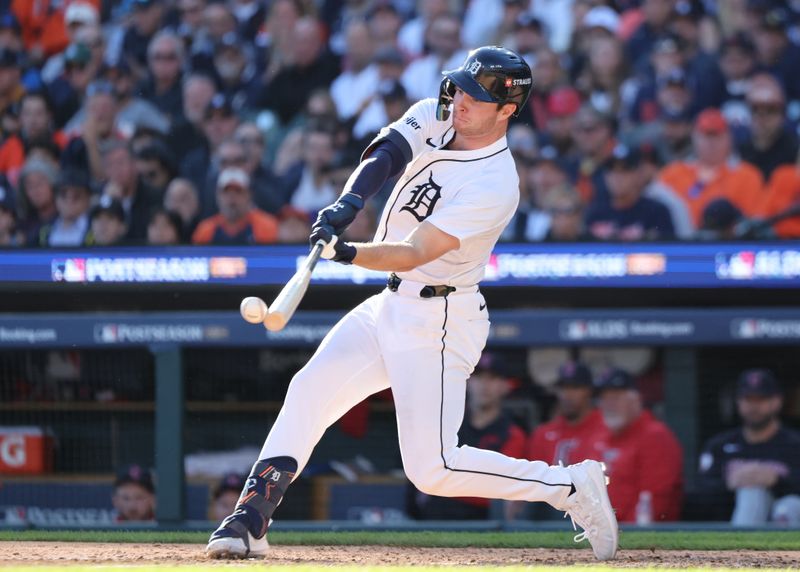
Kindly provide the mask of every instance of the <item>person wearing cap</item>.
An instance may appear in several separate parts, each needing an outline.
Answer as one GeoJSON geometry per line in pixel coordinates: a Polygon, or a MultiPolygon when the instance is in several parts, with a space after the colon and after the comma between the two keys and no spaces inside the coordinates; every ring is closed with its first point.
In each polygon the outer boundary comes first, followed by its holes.
{"type": "MultiPolygon", "coordinates": [[[[526,434],[504,409],[504,401],[516,384],[502,355],[485,351],[467,382],[466,393],[466,409],[463,422],[458,432],[458,442],[463,445],[495,451],[514,458],[525,458],[526,434]]],[[[409,501],[409,513],[414,518],[422,520],[441,520],[486,519],[490,517],[490,498],[443,497],[427,495],[417,490],[409,483],[411,497],[409,501]]],[[[505,503],[505,507],[511,510],[509,503],[505,503]]]]}
{"type": "Polygon", "coordinates": [[[591,373],[587,366],[579,362],[571,360],[560,365],[555,386],[557,405],[555,417],[535,428],[527,444],[527,458],[554,464],[561,462],[565,465],[578,462],[588,458],[599,459],[599,452],[595,447],[598,438],[605,429],[602,415],[593,402],[593,386],[591,373]]]}
{"type": "MultiPolygon", "coordinates": [[[[21,53],[9,47],[0,47],[0,117],[14,111],[13,110],[25,93],[25,89],[21,81],[22,57],[21,53]]],[[[0,141],[9,135],[8,129],[0,122],[0,141]]]]}
{"type": "Polygon", "coordinates": [[[647,182],[641,164],[641,154],[636,150],[626,145],[618,144],[614,149],[605,167],[605,180],[608,191],[608,201],[594,201],[590,206],[586,216],[586,224],[589,232],[595,239],[617,241],[668,240],[674,238],[675,234],[671,214],[665,205],[656,200],[642,196],[647,182]]]}
{"type": "Polygon", "coordinates": [[[761,172],[765,180],[768,180],[774,170],[783,164],[793,164],[797,158],[799,146],[797,135],[787,128],[786,101],[784,91],[779,82],[771,74],[759,73],[751,78],[745,100],[751,115],[749,135],[737,148],[742,159],[756,166],[761,172]]]}
{"type": "MultiPolygon", "coordinates": [[[[215,82],[209,75],[195,72],[184,76],[182,88],[182,98],[183,106],[181,115],[170,123],[167,138],[169,146],[175,153],[181,165],[195,149],[203,149],[206,145],[205,136],[203,132],[203,124],[209,104],[217,92],[217,87],[215,82]]],[[[181,166],[181,172],[185,172],[181,166]]]]}
{"type": "MultiPolygon", "coordinates": [[[[516,117],[512,119],[511,124],[526,124],[546,134],[549,127],[548,121],[550,117],[550,95],[564,86],[567,82],[560,55],[546,46],[536,51],[533,58],[532,71],[537,80],[533,83],[528,106],[516,117]]],[[[569,115],[574,115],[577,110],[569,112],[569,115]]],[[[573,105],[569,103],[565,105],[573,105]]]]}
{"type": "Polygon", "coordinates": [[[681,446],[670,428],[642,406],[642,398],[631,375],[621,369],[607,369],[595,381],[598,408],[601,412],[607,431],[598,438],[598,447],[601,452],[599,459],[606,463],[610,479],[609,495],[619,522],[660,522],[677,520],[680,516],[683,496],[683,455],[681,446]],[[648,508],[645,503],[648,497],[651,502],[648,508]]]}
{"type": "Polygon", "coordinates": [[[24,236],[17,229],[17,219],[15,198],[11,187],[7,185],[0,185],[0,246],[4,247],[19,246],[24,244],[24,236]]]}
{"type": "Polygon", "coordinates": [[[192,237],[192,243],[199,244],[232,245],[264,244],[276,242],[278,234],[278,223],[275,217],[254,207],[250,185],[250,177],[241,167],[228,167],[221,171],[217,183],[217,201],[219,213],[200,222],[192,237]]]}
{"type": "Polygon", "coordinates": [[[59,172],[57,167],[51,163],[40,158],[31,157],[25,163],[20,174],[18,187],[19,211],[20,216],[19,227],[29,241],[37,243],[36,238],[41,227],[52,222],[57,215],[55,200],[55,188],[59,172]]]}
{"type": "MultiPolygon", "coordinates": [[[[69,44],[69,37],[65,15],[65,7],[66,3],[55,0],[41,0],[34,2],[27,0],[12,0],[11,5],[11,10],[21,26],[25,50],[29,57],[36,63],[41,63],[48,57],[60,52],[69,44]]],[[[100,6],[100,0],[81,0],[99,12],[100,6]]]]}
{"type": "Polygon", "coordinates": [[[761,70],[775,76],[785,88],[788,100],[800,99],[800,76],[797,72],[800,67],[800,47],[796,46],[789,37],[790,18],[787,8],[783,6],[774,5],[764,12],[757,21],[753,35],[756,52],[756,60],[761,70]]]}
{"type": "Polygon", "coordinates": [[[398,33],[397,44],[398,48],[410,58],[413,59],[422,56],[425,50],[425,32],[429,27],[434,18],[449,11],[449,6],[446,0],[416,0],[415,12],[416,17],[409,20],[401,27],[398,33]]]}
{"type": "Polygon", "coordinates": [[[331,83],[330,93],[335,103],[339,119],[345,121],[355,118],[367,105],[375,94],[380,81],[378,66],[372,63],[374,46],[370,31],[366,22],[354,20],[347,25],[344,33],[346,44],[345,59],[348,67],[331,83]]]}
{"type": "Polygon", "coordinates": [[[169,184],[164,195],[163,205],[165,209],[178,214],[181,218],[183,234],[182,241],[189,242],[192,234],[200,220],[200,204],[198,192],[192,182],[184,178],[175,178],[169,184]]]}
{"type": "Polygon", "coordinates": [[[64,63],[62,73],[46,85],[47,92],[52,102],[55,123],[58,128],[63,129],[74,115],[80,110],[87,88],[96,76],[97,69],[91,65],[92,56],[91,51],[85,44],[72,42],[64,51],[63,56],[64,63]]]}
{"type": "Polygon", "coordinates": [[[255,78],[257,70],[253,61],[254,56],[247,46],[236,33],[226,33],[215,45],[213,55],[214,69],[221,82],[221,90],[240,107],[246,102],[250,90],[255,78]]]}
{"type": "Polygon", "coordinates": [[[547,194],[543,204],[544,210],[551,220],[546,234],[542,240],[546,242],[583,242],[592,241],[593,237],[587,232],[584,219],[585,207],[577,190],[574,186],[566,184],[555,188],[547,194]]]}
{"type": "Polygon", "coordinates": [[[780,416],[784,401],[781,386],[771,371],[764,369],[749,369],[741,373],[737,381],[736,406],[742,423],[741,427],[723,432],[711,438],[705,445],[699,459],[699,471],[696,486],[697,497],[704,520],[729,520],[736,525],[758,526],[770,521],[779,521],[796,527],[800,521],[800,433],[781,424],[780,416]]]}
{"type": "Polygon", "coordinates": [[[126,222],[126,215],[121,201],[108,195],[102,195],[89,213],[90,231],[86,241],[92,246],[111,246],[123,244],[128,233],[128,226],[126,222]]]}
{"type": "Polygon", "coordinates": [[[302,161],[293,166],[287,173],[285,177],[287,189],[289,193],[289,203],[294,207],[312,214],[318,211],[335,200],[337,196],[336,191],[330,183],[327,173],[333,167],[335,157],[334,134],[323,125],[310,124],[305,127],[303,134],[302,161]]]}
{"type": "Polygon", "coordinates": [[[120,522],[151,521],[155,519],[155,512],[156,502],[153,478],[149,470],[139,465],[133,464],[122,468],[117,474],[113,485],[112,504],[116,512],[115,521],[120,522]]]}
{"type": "Polygon", "coordinates": [[[658,38],[664,35],[668,30],[671,23],[675,0],[643,0],[641,6],[643,21],[626,41],[626,52],[632,69],[639,70],[646,68],[653,46],[658,38]]]}
{"type": "Polygon", "coordinates": [[[395,79],[384,79],[379,82],[376,91],[364,109],[360,112],[351,132],[357,142],[353,145],[360,147],[362,142],[367,143],[375,137],[382,126],[389,122],[399,119],[411,103],[401,82],[395,79]]]}
{"type": "Polygon", "coordinates": [[[676,162],[666,166],[659,175],[659,179],[683,199],[691,213],[693,224],[699,227],[703,210],[709,202],[717,198],[726,198],[739,208],[746,216],[752,216],[758,213],[765,196],[763,179],[757,168],[746,162],[737,160],[733,154],[732,139],[727,121],[719,109],[709,108],[700,113],[695,121],[692,139],[695,156],[694,160],[676,162]]]}
{"type": "MultiPolygon", "coordinates": [[[[523,58],[532,63],[536,60],[536,53],[541,49],[548,47],[548,39],[547,30],[543,22],[534,15],[526,11],[522,11],[513,19],[508,40],[501,41],[499,45],[512,45],[523,58]]],[[[513,13],[522,3],[515,1],[506,4],[506,14],[513,13]]]]}
{"type": "Polygon", "coordinates": [[[545,103],[546,118],[542,127],[544,132],[542,135],[546,135],[548,143],[555,148],[560,157],[570,157],[577,153],[574,137],[574,118],[581,105],[580,95],[573,87],[563,86],[555,89],[548,94],[545,103]]]}
{"type": "Polygon", "coordinates": [[[245,485],[245,476],[238,473],[227,473],[222,478],[213,490],[209,510],[209,519],[218,523],[234,511],[241,492],[245,485]]]}
{"type": "Polygon", "coordinates": [[[166,10],[166,5],[158,0],[132,0],[130,4],[132,9],[130,17],[130,24],[123,35],[121,50],[119,57],[126,59],[136,77],[145,77],[148,65],[149,47],[152,40],[159,31],[163,29],[166,10]]]}
{"type": "Polygon", "coordinates": [[[72,247],[86,244],[89,227],[89,215],[91,195],[88,178],[82,172],[68,171],[63,171],[59,179],[55,191],[55,201],[57,216],[51,224],[44,225],[39,231],[37,245],[41,246],[62,247],[72,247]]]}
{"type": "Polygon", "coordinates": [[[157,207],[151,213],[148,221],[147,232],[147,245],[153,245],[164,246],[182,244],[184,235],[182,219],[179,214],[161,207],[157,207]]]}
{"type": "Polygon", "coordinates": [[[573,137],[575,141],[577,150],[577,174],[575,183],[584,202],[588,204],[598,195],[602,194],[604,190],[603,171],[615,146],[615,123],[611,115],[602,112],[590,104],[584,104],[575,116],[573,137]]]}

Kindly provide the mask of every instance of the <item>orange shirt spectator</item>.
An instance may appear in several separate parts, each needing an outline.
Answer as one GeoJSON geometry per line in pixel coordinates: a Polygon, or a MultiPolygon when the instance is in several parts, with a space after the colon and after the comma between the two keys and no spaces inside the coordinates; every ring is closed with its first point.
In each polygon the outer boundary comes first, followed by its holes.
{"type": "Polygon", "coordinates": [[[756,215],[764,198],[764,182],[759,170],[746,162],[731,163],[731,138],[726,120],[717,109],[708,109],[698,115],[693,134],[693,145],[698,160],[672,163],[662,170],[659,178],[686,202],[695,225],[699,227],[702,222],[702,213],[708,203],[715,199],[726,198],[748,216],[756,215]]]}
{"type": "Polygon", "coordinates": [[[226,168],[220,175],[217,182],[217,202],[220,213],[200,222],[192,237],[192,242],[196,244],[236,245],[273,243],[277,240],[279,226],[276,217],[253,207],[249,176],[240,168],[226,168]]]}
{"type": "Polygon", "coordinates": [[[611,503],[620,522],[637,522],[637,506],[646,492],[652,496],[648,518],[653,522],[674,521],[680,517],[683,495],[682,472],[682,448],[671,430],[642,407],[641,396],[636,388],[632,377],[621,369],[608,371],[598,380],[599,404],[608,431],[602,441],[602,452],[600,460],[605,463],[610,481],[608,489],[611,503]]]}
{"type": "Polygon", "coordinates": [[[70,41],[65,22],[65,4],[79,3],[92,5],[99,14],[100,6],[100,0],[72,0],[71,2],[57,3],[50,0],[13,0],[11,9],[18,20],[22,29],[23,42],[26,50],[41,58],[51,56],[64,50],[70,41]]]}
{"type": "MultiPolygon", "coordinates": [[[[766,197],[760,213],[763,217],[770,217],[778,214],[793,206],[800,206],[800,165],[785,165],[779,167],[773,172],[767,185],[766,197]]],[[[800,216],[795,216],[776,223],[774,229],[780,238],[800,238],[800,216]]]]}

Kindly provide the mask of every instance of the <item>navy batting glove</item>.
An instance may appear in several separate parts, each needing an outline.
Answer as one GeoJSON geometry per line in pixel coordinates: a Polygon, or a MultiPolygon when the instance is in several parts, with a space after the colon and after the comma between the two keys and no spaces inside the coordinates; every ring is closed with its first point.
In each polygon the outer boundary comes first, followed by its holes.
{"type": "Polygon", "coordinates": [[[342,241],[338,241],[334,246],[335,255],[331,260],[347,265],[352,264],[357,252],[356,247],[351,244],[342,241]]]}
{"type": "Polygon", "coordinates": [[[336,233],[332,226],[324,223],[320,224],[318,219],[312,227],[309,241],[311,248],[320,240],[328,244],[332,240],[332,236],[336,233]]]}
{"type": "Polygon", "coordinates": [[[347,227],[351,224],[358,213],[364,207],[364,200],[360,197],[351,193],[347,193],[342,195],[331,205],[321,210],[312,228],[322,225],[330,225],[333,229],[333,234],[341,235],[347,227]]]}

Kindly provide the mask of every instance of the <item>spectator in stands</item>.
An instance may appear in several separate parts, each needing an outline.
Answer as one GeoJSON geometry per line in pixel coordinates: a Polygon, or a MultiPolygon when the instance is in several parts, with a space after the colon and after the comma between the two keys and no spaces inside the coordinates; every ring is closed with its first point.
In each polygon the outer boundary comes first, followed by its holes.
{"type": "Polygon", "coordinates": [[[367,22],[370,34],[374,43],[375,48],[373,54],[376,50],[388,48],[396,50],[398,36],[400,28],[404,22],[403,18],[394,3],[388,0],[380,0],[373,4],[367,15],[367,22]]]}
{"type": "Polygon", "coordinates": [[[147,128],[166,135],[171,125],[170,119],[157,107],[139,95],[135,88],[135,81],[132,71],[124,59],[114,64],[106,66],[101,70],[100,75],[112,85],[115,98],[117,103],[118,119],[122,124],[128,125],[132,129],[147,128]]]}
{"type": "Polygon", "coordinates": [[[47,95],[43,92],[31,92],[24,95],[20,102],[20,110],[19,114],[20,128],[19,132],[6,139],[0,147],[0,173],[4,174],[14,186],[17,182],[20,171],[25,162],[28,149],[32,142],[45,141],[51,141],[56,144],[59,149],[66,145],[66,138],[62,132],[58,131],[54,132],[52,109],[47,95]]]}
{"type": "Polygon", "coordinates": [[[148,221],[147,232],[147,244],[162,246],[180,244],[183,240],[184,233],[181,217],[177,213],[158,207],[151,214],[148,221]]]}
{"type": "Polygon", "coordinates": [[[649,141],[645,141],[638,146],[637,151],[641,157],[640,170],[645,181],[643,196],[661,203],[668,209],[674,229],[675,236],[680,239],[690,239],[695,232],[695,228],[687,204],[672,189],[664,184],[657,178],[664,164],[655,145],[649,141]]]}
{"type": "Polygon", "coordinates": [[[116,513],[116,522],[150,521],[155,519],[155,489],[150,471],[138,465],[129,465],[120,470],[115,479],[112,503],[116,513]]]}
{"type": "Polygon", "coordinates": [[[245,485],[245,477],[237,473],[230,473],[225,475],[213,490],[212,501],[209,510],[209,518],[215,522],[220,522],[229,515],[233,513],[241,493],[245,485]]]}
{"type": "Polygon", "coordinates": [[[250,106],[256,108],[266,108],[276,113],[281,123],[286,125],[303,109],[311,92],[317,88],[329,86],[339,72],[339,60],[326,48],[319,20],[311,17],[303,17],[295,23],[293,42],[290,46],[289,63],[282,61],[279,71],[266,81],[256,82],[251,97],[250,106]]]}
{"type": "Polygon", "coordinates": [[[721,433],[707,442],[700,457],[697,490],[704,520],[719,519],[731,520],[734,525],[749,526],[761,526],[770,521],[797,526],[800,522],[800,433],[784,427],[779,418],[783,404],[783,393],[777,380],[770,371],[763,369],[752,369],[743,372],[738,379],[736,403],[743,427],[721,433]]]}
{"type": "MultiPolygon", "coordinates": [[[[83,43],[92,49],[90,40],[98,40],[102,48],[104,48],[104,41],[100,24],[99,11],[94,5],[88,2],[72,0],[67,7],[64,16],[68,43],[83,43]],[[90,34],[84,34],[87,29],[91,30],[90,34]]],[[[59,50],[48,58],[42,68],[41,75],[42,82],[48,83],[54,80],[63,73],[65,63],[63,50],[59,50]]]]}
{"type": "Polygon", "coordinates": [[[119,200],[108,195],[103,195],[90,212],[90,223],[91,243],[96,246],[113,246],[123,243],[128,232],[125,212],[122,204],[119,200]]]}
{"type": "Polygon", "coordinates": [[[540,460],[552,465],[563,461],[564,466],[588,459],[599,459],[600,452],[595,448],[597,438],[605,429],[602,415],[593,402],[593,385],[591,373],[585,365],[579,362],[569,361],[560,366],[556,383],[557,413],[553,419],[538,426],[529,439],[526,459],[540,460]]]}
{"type": "Polygon", "coordinates": [[[612,116],[618,116],[622,108],[623,83],[628,75],[627,64],[621,41],[615,37],[596,38],[592,43],[587,65],[580,76],[576,79],[575,84],[579,91],[583,92],[592,106],[602,113],[612,116]]]}
{"type": "Polygon", "coordinates": [[[661,162],[666,164],[690,160],[693,151],[692,144],[693,118],[688,107],[671,110],[662,110],[660,116],[660,128],[653,136],[661,162]]]}
{"type": "Polygon", "coordinates": [[[91,83],[86,90],[86,117],[81,126],[80,134],[70,141],[61,157],[62,167],[87,172],[93,181],[97,182],[105,180],[105,168],[101,156],[101,147],[123,139],[123,135],[117,128],[117,108],[112,86],[108,81],[98,80],[91,83]]]}
{"type": "Polygon", "coordinates": [[[202,19],[204,36],[206,35],[211,47],[220,42],[225,35],[232,33],[236,33],[238,25],[236,17],[229,7],[226,3],[216,2],[208,2],[204,10],[202,19]]]}
{"type": "MultiPolygon", "coordinates": [[[[560,56],[555,52],[544,46],[536,52],[532,68],[533,83],[528,105],[524,107],[519,117],[512,119],[512,123],[525,123],[539,130],[544,130],[548,128],[550,94],[563,85],[564,74],[560,56]]],[[[562,106],[569,105],[565,102],[562,106]]],[[[576,110],[571,113],[573,116],[576,110]]]]}
{"type": "Polygon", "coordinates": [[[345,32],[347,46],[346,57],[347,67],[333,82],[330,89],[331,96],[335,102],[339,119],[345,121],[352,119],[360,113],[366,106],[375,93],[379,82],[379,71],[377,66],[372,62],[374,47],[368,26],[364,21],[352,21],[347,26],[345,32]]]}
{"type": "Polygon", "coordinates": [[[249,177],[242,168],[231,167],[221,171],[217,184],[217,200],[219,213],[200,222],[191,240],[196,244],[238,245],[271,243],[277,241],[278,231],[278,223],[275,217],[254,207],[252,200],[249,177]]]}
{"type": "Polygon", "coordinates": [[[57,215],[52,223],[42,226],[33,244],[37,246],[66,247],[74,247],[86,244],[89,227],[89,216],[91,193],[88,179],[84,173],[73,171],[66,171],[61,174],[55,190],[55,202],[57,215]]]}
{"type": "Polygon", "coordinates": [[[627,54],[634,69],[643,69],[646,65],[654,44],[658,38],[664,35],[668,29],[676,0],[643,0],[642,5],[643,21],[627,41],[627,54]]]}
{"type": "Polygon", "coordinates": [[[235,33],[228,33],[214,46],[214,69],[220,80],[222,92],[229,98],[236,109],[242,109],[246,104],[249,91],[256,75],[256,69],[253,56],[247,45],[243,44],[240,37],[235,33]]]}
{"type": "Polygon", "coordinates": [[[606,463],[607,474],[610,478],[609,494],[619,522],[651,522],[673,521],[679,519],[682,502],[682,451],[679,443],[669,428],[643,408],[641,396],[630,374],[622,370],[611,369],[605,372],[595,381],[598,394],[598,404],[608,432],[600,438],[602,454],[601,460],[606,463]]]}
{"type": "Polygon", "coordinates": [[[166,210],[177,213],[181,219],[181,224],[183,231],[182,240],[187,242],[199,222],[200,205],[197,191],[193,184],[188,179],[176,178],[171,181],[165,192],[163,205],[166,210]]]}
{"type": "Polygon", "coordinates": [[[240,37],[249,42],[254,41],[266,17],[266,4],[256,0],[233,0],[231,3],[231,9],[237,21],[239,33],[240,37]]]}
{"type": "Polygon", "coordinates": [[[182,94],[182,72],[185,56],[184,47],[181,39],[175,34],[168,30],[162,30],[157,33],[150,42],[147,51],[148,76],[144,83],[139,86],[139,92],[143,98],[151,103],[171,120],[176,119],[183,111],[182,94]]]}
{"type": "Polygon", "coordinates": [[[376,90],[366,107],[360,114],[353,127],[353,138],[350,147],[365,148],[370,141],[376,136],[381,127],[400,118],[410,104],[405,90],[400,82],[394,79],[386,79],[379,82],[376,90]]]}
{"type": "Polygon", "coordinates": [[[132,12],[129,26],[124,35],[121,48],[122,52],[121,57],[125,58],[133,71],[136,77],[143,78],[147,75],[149,48],[151,41],[163,27],[165,12],[165,4],[157,0],[132,0],[132,12]]]}
{"type": "MultiPolygon", "coordinates": [[[[513,388],[513,381],[500,355],[484,352],[467,384],[467,406],[463,423],[458,433],[459,444],[497,451],[515,458],[524,458],[526,435],[503,409],[504,400],[513,388]]],[[[468,519],[489,519],[490,499],[468,498],[448,498],[433,496],[422,493],[409,484],[408,512],[414,518],[423,520],[468,519]]]]}
{"type": "Polygon", "coordinates": [[[401,27],[398,37],[398,46],[409,58],[416,58],[423,55],[425,48],[425,40],[426,32],[435,18],[448,12],[449,8],[449,3],[445,0],[416,0],[416,17],[408,21],[401,27]]]}
{"type": "Polygon", "coordinates": [[[744,31],[740,31],[725,39],[720,49],[719,61],[720,69],[723,75],[724,87],[721,96],[721,100],[718,104],[725,114],[729,116],[742,116],[746,110],[744,101],[749,85],[750,79],[756,67],[756,60],[755,47],[749,36],[744,31]]]}
{"type": "Polygon", "coordinates": [[[466,58],[467,52],[461,48],[461,21],[458,16],[448,13],[434,17],[426,33],[426,43],[429,47],[429,52],[424,56],[410,63],[403,74],[401,80],[410,100],[414,101],[430,97],[437,97],[441,80],[441,70],[457,69],[466,58]]]}
{"type": "Polygon", "coordinates": [[[565,242],[588,241],[592,240],[592,236],[586,231],[584,220],[584,212],[585,208],[577,191],[573,186],[565,185],[553,189],[547,196],[544,203],[544,207],[550,218],[550,226],[543,240],[547,242],[565,242]]]}
{"type": "Polygon", "coordinates": [[[773,76],[762,72],[751,79],[746,96],[746,100],[751,118],[749,135],[738,148],[742,159],[752,164],[760,170],[764,180],[768,180],[774,170],[782,164],[793,164],[798,154],[798,137],[787,128],[785,95],[780,84],[773,76]]]}
{"type": "Polygon", "coordinates": [[[726,199],[722,198],[711,201],[703,211],[701,224],[695,236],[696,239],[705,240],[709,240],[732,241],[742,237],[737,236],[737,230],[744,219],[740,210],[726,199]]]}
{"type": "Polygon", "coordinates": [[[47,90],[53,105],[55,122],[58,128],[64,128],[70,120],[80,109],[84,101],[85,92],[97,73],[97,68],[92,65],[91,50],[86,46],[79,43],[71,43],[64,52],[64,69],[63,73],[47,85],[47,90]]]}
{"type": "Polygon", "coordinates": [[[643,192],[647,183],[641,163],[641,154],[636,150],[620,143],[614,149],[605,169],[605,179],[609,194],[609,201],[594,201],[586,214],[586,225],[589,232],[595,239],[625,241],[660,240],[674,238],[674,228],[669,210],[664,204],[656,200],[643,196],[643,192]]]}
{"type": "Polygon", "coordinates": [[[135,164],[137,173],[143,183],[158,196],[162,196],[170,182],[177,174],[176,162],[172,153],[161,140],[155,139],[140,147],[135,153],[135,164]]]}
{"type": "Polygon", "coordinates": [[[181,164],[196,149],[207,149],[208,143],[204,134],[203,125],[209,105],[216,94],[216,85],[209,75],[194,73],[186,76],[183,82],[182,91],[183,108],[181,116],[175,119],[171,124],[168,138],[169,146],[175,153],[181,164]]]}
{"type": "Polygon", "coordinates": [[[277,242],[292,244],[306,244],[311,226],[311,221],[307,212],[295,208],[290,205],[285,205],[278,214],[279,228],[277,242]]]}
{"type": "Polygon", "coordinates": [[[311,214],[315,213],[327,205],[338,196],[326,175],[328,170],[332,167],[334,159],[334,142],[332,133],[322,128],[313,125],[306,129],[304,136],[302,155],[302,161],[294,166],[286,175],[287,184],[290,194],[290,202],[293,207],[311,214]]]}
{"type": "Polygon", "coordinates": [[[697,160],[674,163],[666,166],[660,175],[660,180],[675,191],[688,204],[695,226],[699,225],[703,209],[714,198],[727,198],[747,216],[756,214],[764,197],[763,180],[758,170],[747,162],[737,162],[732,155],[732,141],[727,122],[718,109],[707,109],[697,116],[693,133],[693,145],[697,160]]]}
{"type": "Polygon", "coordinates": [[[761,69],[776,76],[784,86],[789,99],[800,99],[800,76],[796,73],[800,66],[800,48],[791,42],[788,35],[788,31],[790,24],[789,15],[786,7],[774,5],[764,12],[755,27],[754,40],[756,51],[756,59],[761,69]]]}
{"type": "Polygon", "coordinates": [[[570,87],[560,87],[551,92],[547,99],[545,107],[546,114],[545,127],[545,135],[549,144],[555,148],[559,157],[569,159],[577,153],[574,137],[574,118],[581,105],[580,95],[576,90],[570,87]]]}
{"type": "Polygon", "coordinates": [[[587,103],[578,112],[575,118],[574,129],[574,137],[578,154],[578,168],[576,184],[584,202],[588,205],[594,198],[597,193],[599,200],[606,200],[603,176],[603,169],[608,160],[615,145],[615,126],[612,117],[599,111],[587,103]]]}
{"type": "Polygon", "coordinates": [[[42,159],[33,157],[27,160],[20,174],[19,185],[20,230],[25,234],[27,240],[37,236],[41,227],[52,222],[57,215],[54,191],[58,176],[58,170],[56,166],[42,159]]]}
{"type": "Polygon", "coordinates": [[[0,186],[0,246],[5,247],[19,246],[24,244],[24,237],[17,229],[17,224],[16,205],[12,189],[6,186],[0,186]]]}
{"type": "MultiPolygon", "coordinates": [[[[22,59],[20,53],[10,48],[0,46],[0,117],[6,115],[20,100],[25,92],[25,90],[21,82],[21,75],[22,59]]],[[[9,130],[0,123],[0,140],[6,139],[10,134],[9,130]]]]}
{"type": "Polygon", "coordinates": [[[135,160],[131,148],[123,141],[112,141],[104,145],[102,152],[102,160],[105,170],[105,177],[106,183],[103,189],[103,194],[119,200],[124,211],[124,218],[127,228],[127,240],[131,241],[142,242],[146,239],[148,218],[151,210],[162,202],[162,197],[147,186],[137,172],[135,160]]]}
{"type": "MultiPolygon", "coordinates": [[[[32,62],[37,65],[43,63],[47,57],[63,50],[68,43],[68,38],[64,18],[64,3],[53,0],[41,0],[37,2],[31,2],[27,0],[11,0],[11,2],[5,2],[4,6],[13,12],[22,28],[25,50],[32,62]]],[[[92,0],[91,3],[95,8],[99,8],[99,0],[92,0]]]]}

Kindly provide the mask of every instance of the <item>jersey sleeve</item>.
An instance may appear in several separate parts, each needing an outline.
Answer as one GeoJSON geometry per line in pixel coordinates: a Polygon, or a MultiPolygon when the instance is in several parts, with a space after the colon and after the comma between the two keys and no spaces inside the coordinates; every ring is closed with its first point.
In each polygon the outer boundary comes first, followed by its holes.
{"type": "Polygon", "coordinates": [[[451,124],[449,121],[438,121],[435,116],[437,100],[430,98],[419,101],[410,107],[400,119],[383,128],[368,146],[362,155],[362,160],[368,156],[371,152],[381,141],[390,140],[399,146],[403,152],[408,163],[424,151],[438,146],[445,142],[440,140],[451,124]]]}
{"type": "Polygon", "coordinates": [[[492,188],[475,185],[465,187],[450,201],[425,220],[444,232],[463,241],[493,229],[505,227],[515,212],[519,201],[519,183],[516,173],[507,175],[507,180],[497,180],[498,188],[492,188]]]}

